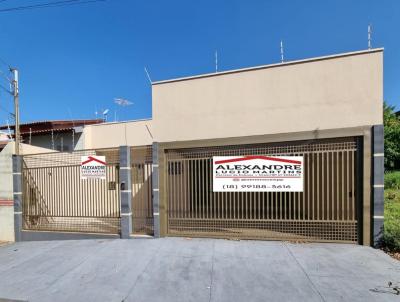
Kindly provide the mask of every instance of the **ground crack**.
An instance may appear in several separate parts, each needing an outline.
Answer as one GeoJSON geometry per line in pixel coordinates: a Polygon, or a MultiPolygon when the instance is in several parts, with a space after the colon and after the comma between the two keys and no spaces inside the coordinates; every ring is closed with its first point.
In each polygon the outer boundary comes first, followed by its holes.
{"type": "Polygon", "coordinates": [[[286,243],[282,244],[285,246],[289,253],[296,262],[302,271],[309,281],[314,290],[317,292],[321,299],[321,300],[325,302],[326,301],[315,285],[312,281],[310,277],[295,256],[287,245],[286,243]]]}

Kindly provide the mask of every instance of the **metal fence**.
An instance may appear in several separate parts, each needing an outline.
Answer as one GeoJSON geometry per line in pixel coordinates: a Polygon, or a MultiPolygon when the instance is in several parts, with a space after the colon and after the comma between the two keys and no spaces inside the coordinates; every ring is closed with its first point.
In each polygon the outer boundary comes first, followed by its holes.
{"type": "Polygon", "coordinates": [[[23,228],[29,230],[54,231],[64,231],[119,234],[120,230],[120,213],[119,170],[119,149],[100,149],[98,150],[88,150],[76,151],[71,153],[59,152],[23,156],[23,170],[22,174],[23,184],[23,228]],[[88,155],[105,156],[106,160],[106,180],[91,179],[81,180],[80,175],[81,156],[90,156],[88,155]]]}
{"type": "Polygon", "coordinates": [[[153,220],[152,189],[152,146],[145,146],[143,147],[131,147],[131,160],[132,168],[131,166],[132,184],[132,218],[133,232],[136,234],[154,235],[153,220]]]}
{"type": "Polygon", "coordinates": [[[166,180],[168,204],[168,233],[172,235],[239,238],[332,241],[357,242],[357,211],[356,207],[357,185],[357,144],[355,138],[341,139],[238,146],[226,146],[207,148],[167,150],[166,180]],[[244,155],[280,155],[304,157],[304,192],[213,192],[212,156],[242,156],[244,155]]]}

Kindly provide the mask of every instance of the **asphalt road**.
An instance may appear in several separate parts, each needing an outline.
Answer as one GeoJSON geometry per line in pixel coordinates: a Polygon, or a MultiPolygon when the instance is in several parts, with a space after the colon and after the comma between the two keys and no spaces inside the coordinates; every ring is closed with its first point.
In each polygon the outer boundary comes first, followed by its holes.
{"type": "Polygon", "coordinates": [[[400,296],[395,295],[387,286],[388,281],[400,282],[400,263],[378,250],[362,246],[341,244],[294,244],[282,242],[254,241],[236,241],[205,239],[163,238],[161,239],[99,240],[24,242],[0,247],[0,298],[28,301],[136,301],[141,302],[152,301],[220,301],[225,302],[242,301],[246,302],[255,301],[400,301],[400,296]]]}

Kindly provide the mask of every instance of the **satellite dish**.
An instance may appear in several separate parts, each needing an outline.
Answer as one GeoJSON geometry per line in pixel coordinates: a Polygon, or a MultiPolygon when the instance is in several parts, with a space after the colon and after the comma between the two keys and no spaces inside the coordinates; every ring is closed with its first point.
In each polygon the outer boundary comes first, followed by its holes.
{"type": "Polygon", "coordinates": [[[109,109],[107,109],[103,111],[103,115],[107,115],[109,111],[109,109]]]}

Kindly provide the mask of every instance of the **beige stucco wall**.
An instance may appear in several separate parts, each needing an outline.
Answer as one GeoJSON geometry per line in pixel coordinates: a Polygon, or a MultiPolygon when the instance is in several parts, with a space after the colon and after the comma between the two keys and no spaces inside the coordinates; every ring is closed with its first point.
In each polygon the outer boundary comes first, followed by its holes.
{"type": "Polygon", "coordinates": [[[99,124],[95,125],[89,125],[84,127],[83,133],[77,143],[80,149],[90,149],[101,148],[116,147],[124,145],[135,146],[151,145],[153,141],[152,137],[153,133],[152,126],[152,120],[148,119],[146,120],[141,120],[125,122],[99,124]]]}
{"type": "Polygon", "coordinates": [[[13,242],[14,240],[14,226],[13,228],[14,220],[14,211],[13,206],[0,206],[0,241],[6,241],[13,242]]]}
{"type": "MultiPolygon", "coordinates": [[[[0,201],[9,201],[13,200],[13,188],[12,165],[12,156],[14,153],[14,143],[10,142],[0,153],[0,201]]],[[[12,205],[0,205],[0,241],[14,241],[14,211],[12,205]]],[[[52,152],[52,150],[47,149],[29,145],[25,144],[21,144],[20,148],[21,154],[41,153],[52,152]]]]}
{"type": "Polygon", "coordinates": [[[376,50],[302,61],[296,63],[278,64],[258,69],[175,81],[153,83],[152,89],[153,99],[153,129],[155,140],[161,142],[244,136],[343,128],[377,124],[382,124],[383,80],[383,50],[376,50]]]}

